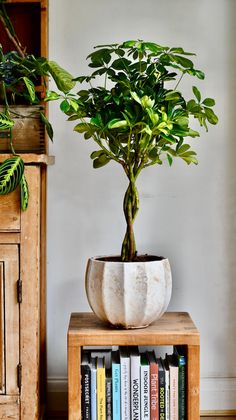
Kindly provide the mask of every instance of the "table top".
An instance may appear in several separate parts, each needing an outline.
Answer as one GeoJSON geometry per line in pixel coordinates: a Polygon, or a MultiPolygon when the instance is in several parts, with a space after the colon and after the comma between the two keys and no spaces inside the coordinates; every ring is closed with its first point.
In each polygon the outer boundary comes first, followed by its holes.
{"type": "Polygon", "coordinates": [[[68,342],[69,346],[85,346],[126,345],[199,345],[200,339],[200,334],[191,318],[189,314],[185,312],[166,312],[161,318],[145,328],[124,330],[116,328],[98,319],[94,313],[72,313],[68,330],[68,342]]]}

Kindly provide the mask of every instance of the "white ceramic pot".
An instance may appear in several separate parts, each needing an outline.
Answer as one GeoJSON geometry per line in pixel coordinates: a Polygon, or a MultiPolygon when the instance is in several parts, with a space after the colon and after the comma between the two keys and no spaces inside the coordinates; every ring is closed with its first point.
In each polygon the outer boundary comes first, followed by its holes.
{"type": "Polygon", "coordinates": [[[110,323],[115,326],[125,328],[141,328],[146,326],[163,315],[167,308],[171,297],[172,285],[172,280],[170,266],[168,259],[160,257],[149,257],[157,260],[138,262],[126,262],[112,261],[106,260],[106,257],[95,257],[89,259],[86,272],[86,291],[89,303],[93,311],[100,319],[110,323]]]}

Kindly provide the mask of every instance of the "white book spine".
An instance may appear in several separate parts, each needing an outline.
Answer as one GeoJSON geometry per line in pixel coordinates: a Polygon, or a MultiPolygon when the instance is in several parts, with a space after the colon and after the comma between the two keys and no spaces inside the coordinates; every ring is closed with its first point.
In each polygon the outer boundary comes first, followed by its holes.
{"type": "Polygon", "coordinates": [[[141,365],[140,373],[141,373],[141,401],[141,420],[150,420],[150,369],[149,365],[141,365]]]}
{"type": "Polygon", "coordinates": [[[130,358],[131,380],[131,420],[140,420],[140,355],[133,355],[131,354],[130,358]]]}
{"type": "Polygon", "coordinates": [[[170,377],[169,370],[165,369],[165,402],[165,412],[166,420],[170,420],[170,377]]]}
{"type": "Polygon", "coordinates": [[[130,368],[130,358],[128,357],[120,357],[121,373],[121,415],[122,420],[130,420],[130,368]]]}
{"type": "Polygon", "coordinates": [[[92,367],[91,372],[91,420],[97,420],[97,373],[96,369],[93,369],[92,367]]]}
{"type": "Polygon", "coordinates": [[[170,420],[178,420],[178,367],[172,366],[170,366],[170,420]]]}

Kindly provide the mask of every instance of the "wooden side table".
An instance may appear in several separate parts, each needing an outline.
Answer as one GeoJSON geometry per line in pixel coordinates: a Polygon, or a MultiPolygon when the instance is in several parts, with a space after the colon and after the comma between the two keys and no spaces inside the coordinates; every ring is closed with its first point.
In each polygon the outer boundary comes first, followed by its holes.
{"type": "Polygon", "coordinates": [[[68,400],[69,420],[81,420],[81,400],[80,377],[80,369],[81,351],[84,346],[132,346],[136,345],[143,346],[185,346],[187,361],[187,384],[186,388],[187,396],[187,420],[199,420],[200,416],[200,403],[199,399],[200,389],[200,335],[191,318],[188,313],[166,312],[161,319],[153,323],[148,327],[143,329],[127,330],[115,329],[99,320],[93,313],[72,313],[68,331],[68,381],[69,395],[68,400]]]}

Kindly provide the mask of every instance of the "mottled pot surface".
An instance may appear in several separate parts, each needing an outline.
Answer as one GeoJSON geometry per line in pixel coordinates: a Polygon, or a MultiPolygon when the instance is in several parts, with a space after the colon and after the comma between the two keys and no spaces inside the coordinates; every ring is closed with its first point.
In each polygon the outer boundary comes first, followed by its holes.
{"type": "Polygon", "coordinates": [[[170,300],[172,287],[172,283],[170,267],[168,259],[161,257],[157,257],[147,256],[152,261],[123,262],[117,261],[117,257],[113,257],[114,261],[110,261],[111,257],[94,257],[89,259],[86,272],[86,290],[89,303],[95,314],[101,319],[115,326],[125,328],[140,328],[148,325],[156,319],[160,318],[166,310],[170,300]]]}

